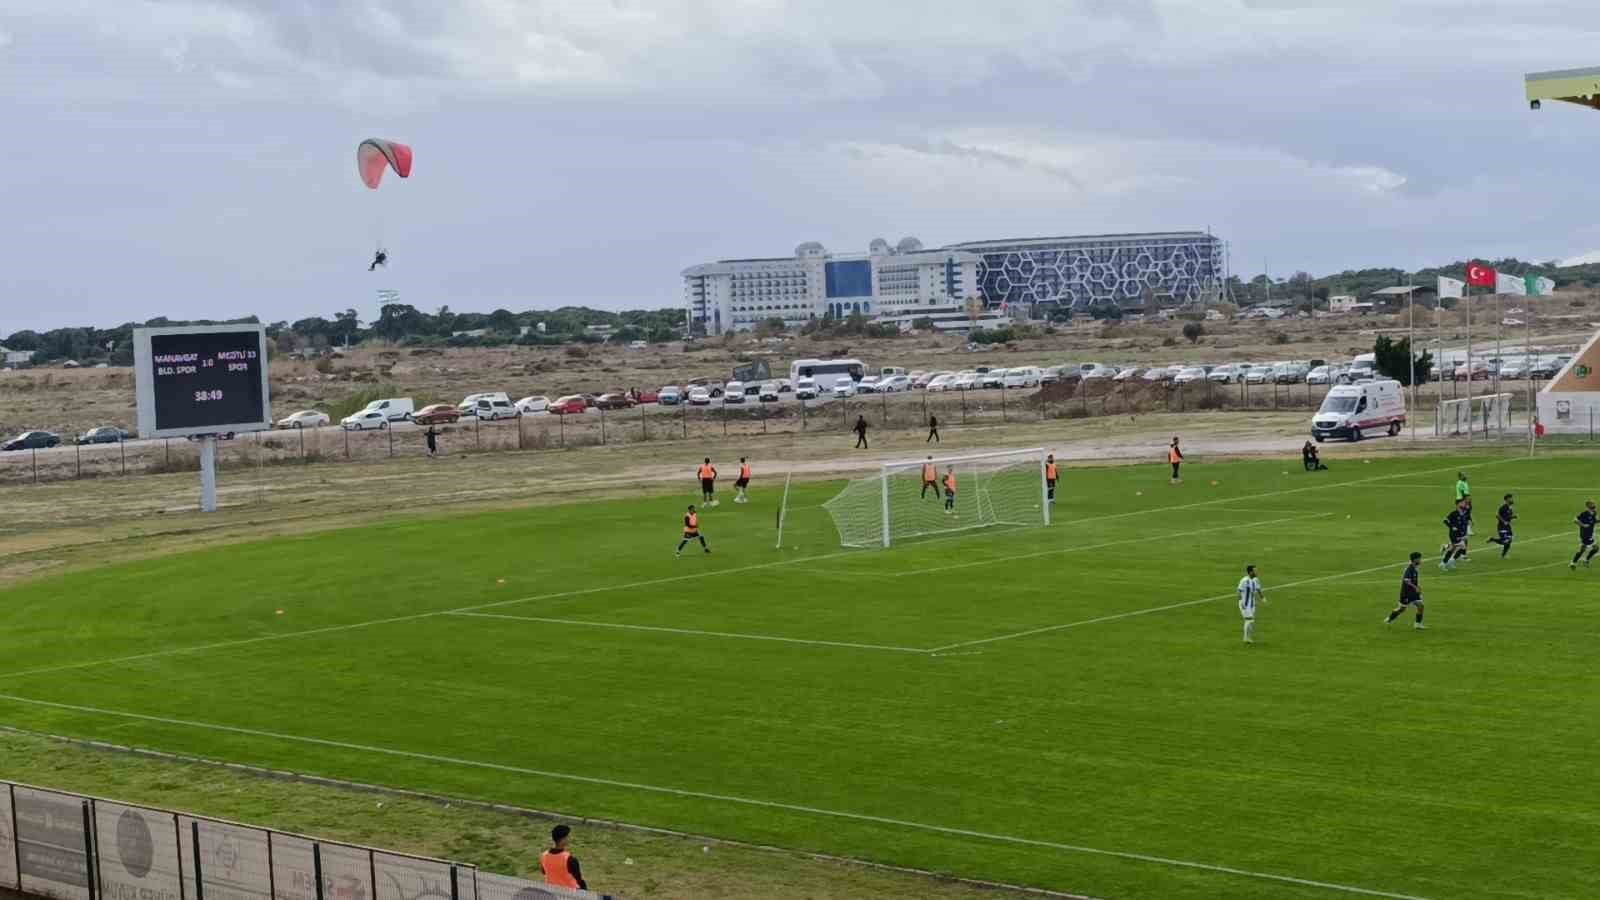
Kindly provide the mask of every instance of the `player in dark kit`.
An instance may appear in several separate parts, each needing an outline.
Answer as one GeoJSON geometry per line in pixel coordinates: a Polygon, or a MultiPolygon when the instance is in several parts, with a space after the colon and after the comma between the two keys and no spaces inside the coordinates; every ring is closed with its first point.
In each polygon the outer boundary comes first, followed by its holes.
{"type": "Polygon", "coordinates": [[[1502,546],[1502,559],[1508,554],[1514,539],[1512,521],[1517,517],[1513,509],[1514,498],[1512,494],[1506,494],[1503,499],[1503,503],[1497,513],[1497,536],[1487,540],[1486,543],[1498,544],[1502,546]]]}
{"type": "Polygon", "coordinates": [[[1448,541],[1442,548],[1442,556],[1440,562],[1441,570],[1454,568],[1457,560],[1466,555],[1467,528],[1469,520],[1466,510],[1466,501],[1462,500],[1442,521],[1448,530],[1448,541]]]}
{"type": "Polygon", "coordinates": [[[1574,519],[1579,528],[1580,546],[1568,568],[1575,569],[1580,561],[1587,569],[1600,548],[1595,544],[1594,533],[1597,520],[1596,504],[1592,500],[1586,502],[1586,508],[1574,519]]]}
{"type": "Polygon", "coordinates": [[[1410,554],[1409,563],[1403,575],[1398,606],[1387,615],[1385,624],[1393,623],[1409,605],[1415,607],[1414,629],[1420,630],[1424,629],[1423,620],[1424,608],[1422,595],[1420,589],[1420,580],[1419,563],[1423,554],[1414,551],[1410,554]]]}

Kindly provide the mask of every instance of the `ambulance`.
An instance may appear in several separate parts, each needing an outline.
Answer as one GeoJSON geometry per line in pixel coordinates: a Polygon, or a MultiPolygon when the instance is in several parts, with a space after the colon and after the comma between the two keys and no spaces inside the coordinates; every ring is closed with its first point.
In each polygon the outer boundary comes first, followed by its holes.
{"type": "Polygon", "coordinates": [[[1392,436],[1399,434],[1406,422],[1406,409],[1403,389],[1398,381],[1385,379],[1332,387],[1312,420],[1311,434],[1316,441],[1321,442],[1330,437],[1345,437],[1353,441],[1361,441],[1365,435],[1382,432],[1392,436]]]}

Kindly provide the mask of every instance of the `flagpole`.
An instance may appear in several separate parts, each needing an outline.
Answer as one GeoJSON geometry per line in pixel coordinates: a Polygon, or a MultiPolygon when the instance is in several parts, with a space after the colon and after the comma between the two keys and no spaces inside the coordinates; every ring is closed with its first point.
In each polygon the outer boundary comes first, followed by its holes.
{"type": "Polygon", "coordinates": [[[1524,356],[1524,375],[1528,388],[1528,414],[1529,454],[1531,459],[1535,454],[1535,445],[1537,420],[1538,414],[1532,369],[1537,363],[1537,356],[1530,357],[1532,350],[1532,329],[1535,304],[1529,301],[1526,308],[1524,321],[1525,327],[1524,356]]]}
{"type": "Polygon", "coordinates": [[[1471,286],[1470,281],[1466,291],[1466,365],[1465,369],[1467,390],[1468,430],[1467,434],[1469,446],[1472,440],[1472,411],[1473,385],[1472,343],[1471,326],[1472,319],[1471,292],[1471,286]]]}
{"type": "MultiPolygon", "coordinates": [[[[1413,284],[1408,292],[1408,360],[1410,368],[1409,386],[1410,390],[1410,408],[1415,412],[1417,393],[1416,389],[1415,340],[1415,288],[1413,284]]],[[[1410,439],[1414,443],[1416,439],[1415,413],[1409,417],[1410,421],[1410,439]]],[[[1414,282],[1414,278],[1408,276],[1408,285],[1414,282]]]]}
{"type": "MultiPolygon", "coordinates": [[[[1442,297],[1436,305],[1435,313],[1436,333],[1435,347],[1436,359],[1435,365],[1441,372],[1441,376],[1436,381],[1436,398],[1435,421],[1436,438],[1442,436],[1442,391],[1443,383],[1442,372],[1444,365],[1442,335],[1442,297]]],[[[1453,366],[1450,372],[1453,381],[1453,366]]]]}

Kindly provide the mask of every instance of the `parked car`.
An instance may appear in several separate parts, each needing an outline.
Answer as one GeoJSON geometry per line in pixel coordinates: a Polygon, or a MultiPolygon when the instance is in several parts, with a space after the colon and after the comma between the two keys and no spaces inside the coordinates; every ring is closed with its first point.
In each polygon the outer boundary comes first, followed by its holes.
{"type": "Polygon", "coordinates": [[[852,397],[857,393],[857,384],[852,380],[847,378],[843,378],[836,381],[831,394],[836,398],[841,399],[852,397]]]}
{"type": "Polygon", "coordinates": [[[723,399],[725,403],[743,403],[745,395],[745,387],[743,382],[737,381],[730,381],[725,384],[724,388],[723,399]]]}
{"type": "Polygon", "coordinates": [[[596,399],[595,408],[604,411],[623,410],[631,408],[636,404],[628,394],[620,392],[609,392],[599,395],[596,399]]]}
{"type": "Polygon", "coordinates": [[[978,379],[977,386],[982,389],[1003,388],[1008,369],[1002,368],[993,368],[986,372],[982,373],[978,379]]]}
{"type": "Polygon", "coordinates": [[[541,395],[531,395],[517,400],[515,406],[520,413],[526,415],[546,414],[550,402],[548,397],[541,395]]]}
{"type": "Polygon", "coordinates": [[[1501,380],[1522,380],[1527,378],[1530,366],[1527,360],[1509,360],[1499,365],[1498,376],[1501,380]]]}
{"type": "Polygon", "coordinates": [[[1252,365],[1246,372],[1245,381],[1249,384],[1265,384],[1272,383],[1276,374],[1274,367],[1269,365],[1252,365]]]}
{"type": "Polygon", "coordinates": [[[1130,366],[1119,369],[1113,380],[1117,382],[1125,382],[1133,380],[1139,377],[1143,371],[1140,367],[1130,366]]]}
{"type": "Polygon", "coordinates": [[[675,386],[664,386],[657,392],[657,405],[670,406],[680,405],[684,400],[684,396],[681,390],[675,386]]]}
{"type": "Polygon", "coordinates": [[[909,376],[903,374],[888,376],[879,381],[878,391],[885,393],[905,392],[911,390],[913,382],[909,376]]]}
{"type": "Polygon", "coordinates": [[[325,413],[315,410],[304,410],[296,412],[277,421],[276,427],[283,429],[314,427],[320,427],[330,424],[330,417],[325,413]]]}
{"type": "Polygon", "coordinates": [[[1333,367],[1326,365],[1322,365],[1311,369],[1307,374],[1305,380],[1307,384],[1325,385],[1331,383],[1333,367]]]}
{"type": "Polygon", "coordinates": [[[503,394],[479,396],[472,405],[463,405],[457,409],[464,416],[474,416],[482,421],[494,421],[502,419],[516,418],[521,415],[517,407],[503,394]]]}
{"type": "Polygon", "coordinates": [[[951,373],[936,370],[922,373],[914,377],[912,381],[912,387],[920,389],[926,389],[934,379],[951,373]]]}
{"type": "Polygon", "coordinates": [[[1206,371],[1202,366],[1185,367],[1173,380],[1175,384],[1182,385],[1205,382],[1207,379],[1207,375],[1206,371]]]}
{"type": "MultiPolygon", "coordinates": [[[[1471,364],[1470,380],[1475,381],[1490,380],[1493,373],[1489,364],[1485,361],[1473,360],[1471,364]]],[[[1452,374],[1455,381],[1468,381],[1468,363],[1463,362],[1455,366],[1452,374]]]]}
{"type": "Polygon", "coordinates": [[[775,382],[765,382],[760,385],[757,397],[759,402],[778,402],[780,398],[779,385],[775,382]]]}
{"type": "Polygon", "coordinates": [[[467,395],[458,405],[458,409],[463,416],[470,416],[477,415],[479,409],[486,409],[490,407],[480,405],[480,401],[486,400],[490,401],[501,400],[508,406],[512,405],[509,395],[504,392],[481,392],[467,395]]]}
{"type": "Polygon", "coordinates": [[[879,376],[867,375],[862,378],[856,385],[856,392],[865,394],[877,392],[879,385],[879,376]]]}
{"type": "MultiPolygon", "coordinates": [[[[119,443],[133,438],[132,434],[119,427],[113,426],[101,426],[89,430],[76,438],[76,444],[85,445],[107,443],[119,443]]],[[[327,417],[323,415],[323,422],[326,423],[327,417]]]]}
{"type": "Polygon", "coordinates": [[[384,411],[380,409],[367,408],[359,411],[341,420],[340,424],[343,429],[363,431],[371,429],[378,430],[388,429],[389,420],[384,411]]]}
{"type": "Polygon", "coordinates": [[[554,399],[547,407],[548,413],[554,415],[564,415],[583,414],[588,408],[589,404],[583,395],[567,395],[554,399]]]}
{"type": "Polygon", "coordinates": [[[415,424],[426,426],[456,423],[461,417],[460,412],[455,406],[448,404],[432,404],[413,413],[412,420],[415,424]]]}
{"type": "Polygon", "coordinates": [[[955,391],[966,391],[975,389],[981,376],[974,371],[964,371],[957,374],[943,386],[942,390],[955,391]]]}
{"type": "Polygon", "coordinates": [[[701,406],[708,406],[712,401],[712,397],[709,389],[703,386],[695,386],[690,389],[687,398],[688,405],[701,406]]]}
{"type": "Polygon", "coordinates": [[[794,391],[797,399],[806,400],[812,400],[818,398],[818,388],[814,379],[808,378],[801,378],[796,382],[794,391]]]}
{"type": "Polygon", "coordinates": [[[705,387],[709,397],[714,398],[720,397],[724,392],[724,385],[720,382],[713,382],[709,379],[702,377],[690,378],[686,386],[690,388],[697,387],[705,387]]]}
{"type": "Polygon", "coordinates": [[[1552,380],[1565,365],[1559,359],[1541,358],[1528,367],[1528,377],[1541,380],[1552,380]]]}
{"type": "Polygon", "coordinates": [[[1242,379],[1244,372],[1240,364],[1226,363],[1214,367],[1207,376],[1210,381],[1221,384],[1233,384],[1242,379]]]}
{"type": "Polygon", "coordinates": [[[1015,389],[1037,387],[1040,382],[1041,370],[1036,367],[1026,366],[1008,369],[1003,382],[1003,387],[1015,389]]]}
{"type": "Polygon", "coordinates": [[[1274,376],[1277,383],[1291,384],[1303,382],[1310,367],[1302,363],[1287,362],[1278,364],[1274,368],[1274,376]]]}
{"type": "Polygon", "coordinates": [[[388,421],[403,421],[411,419],[414,412],[414,403],[412,398],[382,398],[370,402],[363,411],[380,411],[388,421]]]}
{"type": "Polygon", "coordinates": [[[1156,366],[1146,370],[1141,377],[1143,381],[1152,382],[1163,382],[1171,379],[1171,375],[1168,369],[1163,366],[1156,366]]]}
{"type": "Polygon", "coordinates": [[[41,431],[27,431],[0,445],[0,450],[9,451],[31,449],[39,449],[57,446],[59,442],[59,437],[51,432],[41,431]]]}
{"type": "Polygon", "coordinates": [[[1118,374],[1118,370],[1110,366],[1096,364],[1092,364],[1093,367],[1088,369],[1080,369],[1083,380],[1107,379],[1113,378],[1118,374]]]}

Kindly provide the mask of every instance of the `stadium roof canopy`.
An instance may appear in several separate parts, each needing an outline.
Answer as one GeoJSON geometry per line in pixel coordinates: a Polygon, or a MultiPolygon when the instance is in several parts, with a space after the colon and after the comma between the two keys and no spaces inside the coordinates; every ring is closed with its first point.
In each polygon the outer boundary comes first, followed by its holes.
{"type": "Polygon", "coordinates": [[[1541,100],[1558,100],[1577,104],[1600,110],[1600,67],[1582,68],[1525,74],[1525,86],[1526,98],[1535,109],[1541,100]]]}

